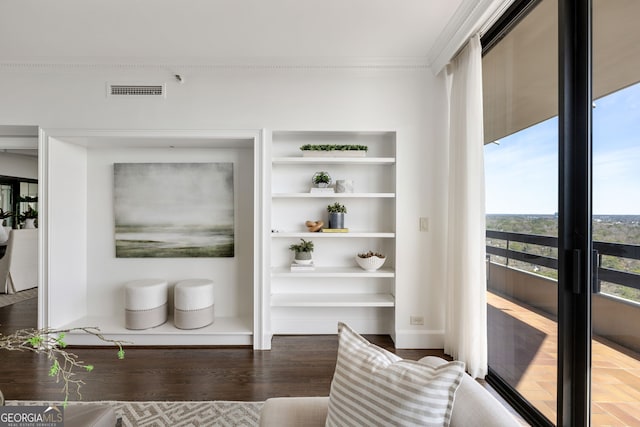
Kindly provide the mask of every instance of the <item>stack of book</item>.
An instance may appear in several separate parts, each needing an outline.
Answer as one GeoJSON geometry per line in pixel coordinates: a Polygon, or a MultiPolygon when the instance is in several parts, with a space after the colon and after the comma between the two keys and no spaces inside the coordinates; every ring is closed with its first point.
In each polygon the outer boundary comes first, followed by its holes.
{"type": "Polygon", "coordinates": [[[291,264],[290,269],[293,273],[294,272],[313,271],[315,268],[313,261],[309,264],[301,264],[295,263],[295,262],[291,264]]]}
{"type": "Polygon", "coordinates": [[[310,190],[310,193],[335,193],[335,191],[333,187],[329,187],[323,188],[312,187],[310,190]]]}
{"type": "Polygon", "coordinates": [[[347,228],[324,228],[323,227],[322,232],[327,233],[345,233],[349,232],[349,229],[347,228]]]}

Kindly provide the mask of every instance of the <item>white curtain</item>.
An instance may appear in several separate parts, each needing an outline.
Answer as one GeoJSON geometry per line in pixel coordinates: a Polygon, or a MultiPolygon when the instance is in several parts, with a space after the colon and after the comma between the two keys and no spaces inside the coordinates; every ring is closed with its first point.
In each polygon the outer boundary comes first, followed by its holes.
{"type": "Polygon", "coordinates": [[[446,286],[445,352],[455,359],[466,363],[467,371],[474,377],[483,378],[487,372],[486,276],[485,253],[485,202],[483,147],[482,72],[480,39],[476,34],[447,67],[447,80],[449,91],[449,138],[448,208],[446,286]]]}

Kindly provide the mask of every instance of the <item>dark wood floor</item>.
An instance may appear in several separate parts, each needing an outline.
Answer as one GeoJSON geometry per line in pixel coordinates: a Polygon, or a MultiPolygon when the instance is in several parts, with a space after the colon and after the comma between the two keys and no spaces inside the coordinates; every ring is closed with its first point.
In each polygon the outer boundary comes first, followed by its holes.
{"type": "MultiPolygon", "coordinates": [[[[118,361],[115,349],[78,347],[72,349],[82,360],[95,366],[94,371],[86,375],[86,383],[82,389],[82,400],[168,400],[213,400],[262,401],[270,397],[281,396],[328,396],[337,353],[337,336],[274,336],[271,351],[255,351],[248,347],[232,348],[126,348],[126,358],[118,361]]],[[[7,400],[59,400],[63,398],[60,388],[48,374],[48,362],[44,357],[27,353],[3,351],[0,355],[0,387],[7,400]]],[[[34,299],[0,308],[0,333],[7,334],[18,329],[36,326],[37,300],[34,299]]],[[[441,350],[395,350],[389,336],[366,336],[370,341],[391,351],[404,358],[416,360],[427,355],[445,356],[441,350]]]]}

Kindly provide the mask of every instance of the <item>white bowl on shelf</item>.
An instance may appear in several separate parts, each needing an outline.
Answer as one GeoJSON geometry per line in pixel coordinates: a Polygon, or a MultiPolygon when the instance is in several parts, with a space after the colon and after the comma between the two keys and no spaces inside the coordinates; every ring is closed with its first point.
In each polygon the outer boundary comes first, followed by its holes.
{"type": "Polygon", "coordinates": [[[357,264],[363,269],[367,271],[375,271],[382,267],[386,259],[387,258],[382,258],[375,256],[364,258],[360,257],[356,255],[355,259],[357,264]]]}

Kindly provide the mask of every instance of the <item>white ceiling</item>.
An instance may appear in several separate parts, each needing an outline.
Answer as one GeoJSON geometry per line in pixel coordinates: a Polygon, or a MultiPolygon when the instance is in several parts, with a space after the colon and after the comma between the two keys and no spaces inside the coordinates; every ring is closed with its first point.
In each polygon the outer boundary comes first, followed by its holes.
{"type": "Polygon", "coordinates": [[[241,58],[258,60],[323,58],[327,60],[339,58],[425,58],[439,35],[463,0],[108,0],[62,0],[52,1],[30,0],[0,0],[0,62],[28,63],[33,62],[67,63],[105,62],[150,63],[166,62],[188,64],[209,63],[241,58]]]}

